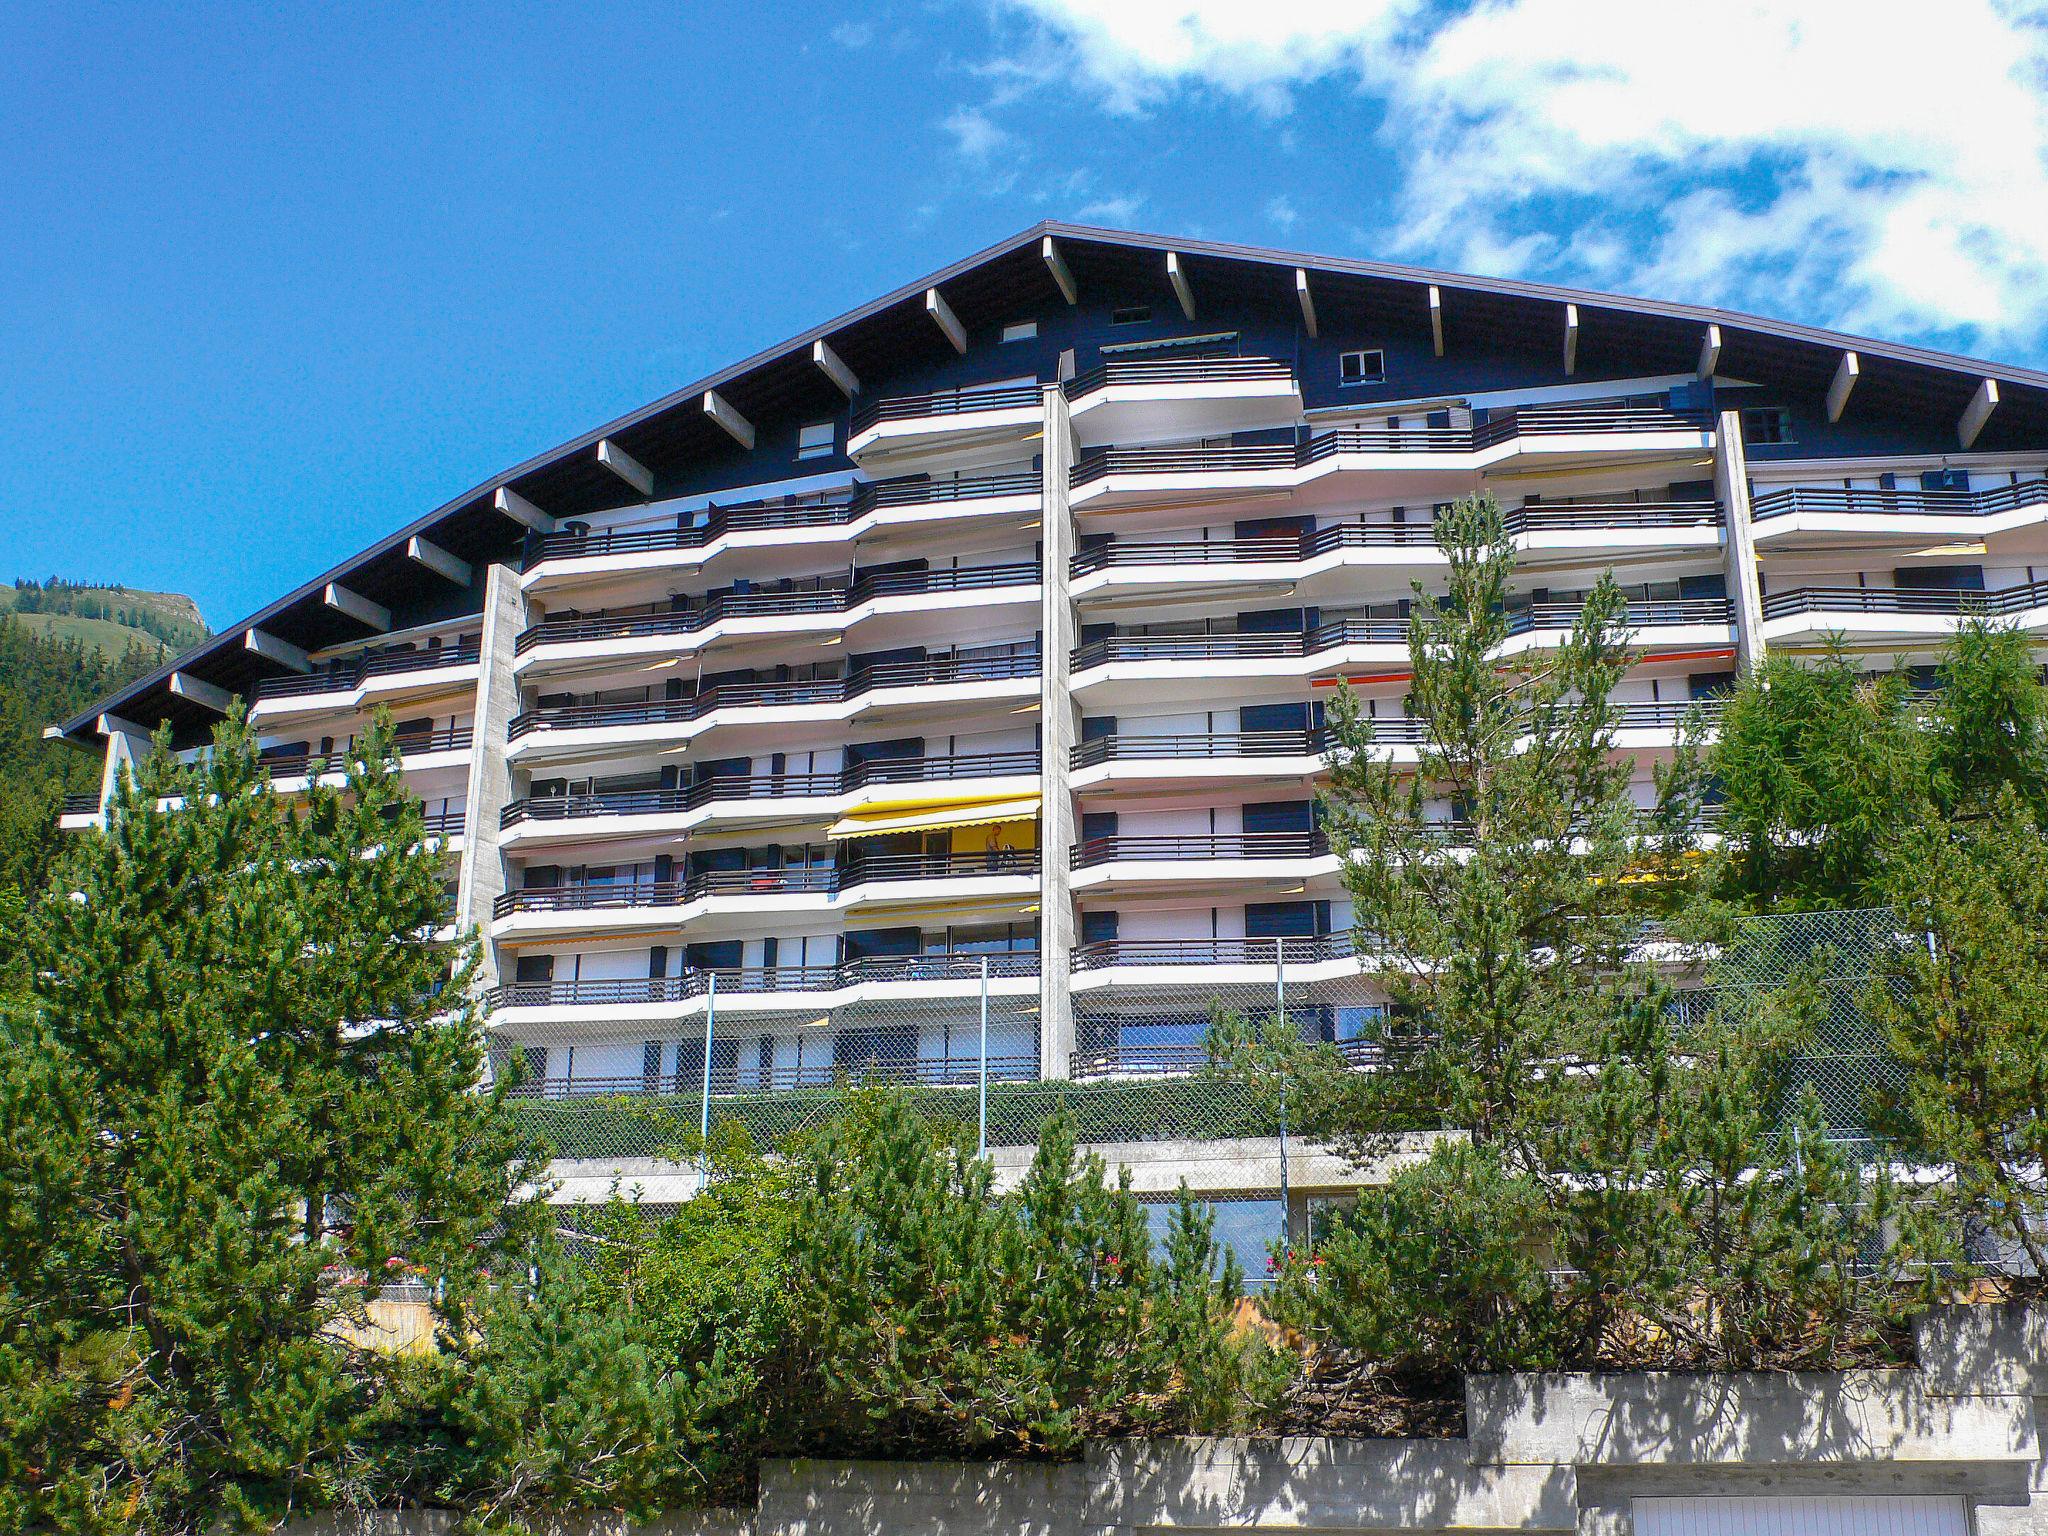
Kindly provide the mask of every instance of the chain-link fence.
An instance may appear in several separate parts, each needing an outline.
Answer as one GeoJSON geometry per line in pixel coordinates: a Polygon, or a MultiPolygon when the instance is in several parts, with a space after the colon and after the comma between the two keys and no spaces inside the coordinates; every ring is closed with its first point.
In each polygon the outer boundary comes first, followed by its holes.
{"type": "MultiPolygon", "coordinates": [[[[846,1111],[848,1088],[892,1084],[931,1119],[991,1152],[1032,1146],[1054,1115],[1069,1115],[1086,1146],[1279,1139],[1287,1128],[1284,1082],[1212,1055],[1218,1019],[1285,1020],[1292,1031],[1363,1071],[1384,1060],[1393,1018],[1382,990],[1341,947],[1246,941],[1230,966],[1110,967],[1076,974],[1071,987],[1072,1047],[1061,1062],[1046,1060],[1035,956],[971,957],[878,980],[833,975],[807,990],[801,977],[738,972],[643,982],[584,982],[507,990],[493,1016],[494,1070],[515,1074],[517,1111],[560,1159],[696,1161],[706,1141],[742,1133],[760,1151],[786,1151],[846,1111]]],[[[1819,1093],[1832,1132],[1848,1140],[1868,1138],[1870,1092],[1898,1080],[1866,1007],[1886,946],[1899,942],[1888,912],[1834,912],[1751,919],[1723,943],[1654,945],[1686,1008],[1727,1007],[1794,988],[1812,1020],[1810,1038],[1791,1065],[1788,1098],[1810,1081],[1819,1093]]]]}

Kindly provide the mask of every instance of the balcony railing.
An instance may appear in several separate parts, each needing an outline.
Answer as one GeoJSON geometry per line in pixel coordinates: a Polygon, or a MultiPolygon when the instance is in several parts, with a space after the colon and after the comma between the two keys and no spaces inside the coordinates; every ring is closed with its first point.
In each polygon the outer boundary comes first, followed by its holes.
{"type": "Polygon", "coordinates": [[[695,610],[557,619],[527,628],[516,638],[515,649],[519,655],[541,645],[623,638],[692,634],[726,619],[840,613],[881,597],[975,591],[1035,585],[1039,579],[1039,566],[1028,561],[987,566],[925,571],[883,572],[865,576],[848,586],[796,592],[761,591],[720,595],[695,610]]]}
{"type": "Polygon", "coordinates": [[[1331,852],[1327,837],[1320,831],[1279,831],[1232,834],[1186,835],[1115,835],[1084,839],[1071,849],[1072,868],[1083,869],[1111,862],[1136,860],[1172,861],[1280,859],[1305,859],[1326,856],[1331,852]]]}
{"type": "Polygon", "coordinates": [[[1763,599],[1762,614],[1767,619],[1810,613],[1926,615],[1958,618],[1973,615],[2002,616],[2048,605],[2048,579],[1994,591],[1974,591],[1883,588],[1803,587],[1769,595],[1763,599]]]}
{"type": "Polygon", "coordinates": [[[953,685],[1035,678],[1040,672],[1036,654],[1006,656],[932,658],[927,660],[885,663],[856,670],[844,678],[803,681],[724,684],[687,698],[624,704],[552,706],[524,712],[509,722],[508,740],[540,731],[691,722],[724,707],[778,708],[841,703],[880,689],[953,685]]]}
{"type": "MultiPolygon", "coordinates": [[[[309,773],[316,764],[324,763],[336,770],[345,766],[358,738],[352,736],[328,752],[303,751],[260,755],[260,763],[271,779],[298,777],[309,773]]],[[[401,759],[446,751],[469,751],[473,742],[472,727],[445,727],[431,732],[402,733],[394,738],[393,744],[401,759]]]]}
{"type": "Polygon", "coordinates": [[[1068,401],[1079,401],[1108,387],[1273,381],[1293,381],[1293,365],[1281,359],[1254,357],[1192,358],[1127,359],[1101,364],[1065,382],[1062,387],[1068,401]]]}
{"type": "MultiPolygon", "coordinates": [[[[1071,764],[1076,769],[1120,760],[1172,761],[1325,756],[1335,744],[1328,728],[1294,730],[1173,734],[1116,733],[1078,743],[1071,751],[1071,764]]],[[[1616,729],[1678,728],[1697,709],[1710,720],[1719,718],[1723,702],[1718,696],[1693,700],[1621,703],[1612,707],[1616,729]]],[[[1372,719],[1374,740],[1380,745],[1418,745],[1427,740],[1427,723],[1419,718],[1395,716],[1372,719]]]]}
{"type": "MultiPolygon", "coordinates": [[[[1344,646],[1406,644],[1410,621],[1405,618],[1335,620],[1300,633],[1232,633],[1189,635],[1110,635],[1075,648],[1070,664],[1077,670],[1120,662],[1301,658],[1344,646]]],[[[1626,623],[1631,629],[1677,625],[1726,625],[1733,611],[1725,598],[1633,602],[1628,605],[1626,623]]],[[[1578,604],[1538,603],[1515,609],[1508,616],[1508,635],[1570,629],[1582,612],[1578,604]]]]}
{"type": "MultiPolygon", "coordinates": [[[[1224,540],[1192,541],[1112,539],[1079,553],[1070,564],[1075,578],[1108,568],[1253,563],[1299,563],[1343,548],[1434,547],[1435,531],[1431,521],[1408,524],[1343,524],[1300,534],[1224,540]]],[[[1678,502],[1655,504],[1624,503],[1611,505],[1530,506],[1506,514],[1510,536],[1535,531],[1631,528],[1691,528],[1719,526],[1721,510],[1714,502],[1678,502]]]]}
{"type": "Polygon", "coordinates": [[[87,793],[67,794],[62,798],[60,812],[62,816],[97,815],[100,809],[100,796],[96,791],[87,793]]]}
{"type": "Polygon", "coordinates": [[[1591,402],[1514,408],[1493,413],[1487,421],[1467,427],[1343,427],[1292,445],[1234,445],[1211,448],[1112,448],[1085,455],[1070,471],[1070,485],[1078,487],[1113,474],[1225,474],[1297,469],[1343,454],[1471,453],[1520,438],[1577,435],[1638,435],[1712,430],[1711,412],[1591,402]]]}
{"type": "Polygon", "coordinates": [[[1041,385],[1034,383],[995,387],[966,387],[873,401],[852,413],[850,433],[855,436],[882,422],[1026,409],[1039,405],[1041,385]]]}
{"type": "Polygon", "coordinates": [[[1752,505],[1752,520],[1759,521],[1800,512],[1849,515],[1978,516],[2048,504],[2048,480],[2038,479],[1977,491],[1929,491],[1914,489],[1854,489],[1838,487],[1790,487],[1755,496],[1752,505]]]}
{"type": "MultiPolygon", "coordinates": [[[[1091,1048],[1082,1046],[1070,1054],[1069,1078],[1081,1080],[1109,1077],[1186,1076],[1205,1071],[1218,1063],[1208,1044],[1195,1042],[1151,1045],[1118,1043],[1091,1048]]],[[[1347,1066],[1366,1071],[1411,1053],[1416,1046],[1362,1039],[1325,1042],[1347,1066]]]]}
{"type": "Polygon", "coordinates": [[[1356,954],[1352,936],[1346,931],[1326,935],[1267,938],[1196,938],[1118,939],[1082,944],[1073,950],[1072,965],[1076,971],[1123,966],[1216,966],[1225,965],[1270,967],[1347,959],[1356,954]]]}
{"type": "MultiPolygon", "coordinates": [[[[775,1063],[764,1076],[756,1067],[743,1071],[737,1061],[720,1063],[714,1055],[709,1087],[714,1096],[783,1092],[797,1089],[880,1085],[970,1087],[979,1081],[984,1068],[979,1056],[954,1054],[948,1057],[834,1062],[827,1041],[817,1063],[775,1063]]],[[[513,1098],[559,1100],[637,1094],[698,1096],[705,1087],[701,1066],[679,1072],[607,1077],[544,1078],[522,1082],[509,1091],[513,1098]]],[[[1034,1054],[990,1054],[986,1064],[986,1077],[995,1082],[1029,1081],[1038,1077],[1039,1058],[1034,1054]]]]}
{"type": "Polygon", "coordinates": [[[832,966],[783,966],[759,968],[688,968],[676,976],[639,979],[514,983],[490,989],[483,998],[487,1010],[517,1007],[570,1007],[681,1003],[710,994],[714,980],[718,995],[835,991],[870,983],[979,982],[985,961],[991,980],[1037,977],[1039,966],[1036,952],[967,953],[931,952],[896,956],[864,957],[832,966]]]}
{"type": "Polygon", "coordinates": [[[351,690],[372,676],[472,665],[480,659],[480,644],[474,639],[436,648],[398,647],[369,651],[347,661],[323,667],[310,673],[258,681],[253,694],[258,700],[351,690]]]}
{"type": "Polygon", "coordinates": [[[510,827],[528,821],[552,821],[583,817],[679,814],[717,802],[788,799],[834,796],[876,784],[939,782],[1037,774],[1041,763],[1037,750],[1018,752],[872,760],[829,773],[716,776],[692,785],[668,790],[613,791],[576,795],[544,796],[513,802],[501,814],[501,826],[510,827]]]}
{"type": "Polygon", "coordinates": [[[447,837],[462,834],[465,830],[467,814],[463,808],[426,813],[424,817],[426,833],[431,836],[447,837]]]}
{"type": "Polygon", "coordinates": [[[698,549],[736,532],[844,526],[879,508],[947,504],[1039,492],[1041,480],[1035,472],[945,480],[911,476],[859,484],[848,495],[828,501],[793,505],[769,500],[708,507],[704,520],[691,526],[631,529],[565,530],[530,537],[524,549],[523,569],[530,570],[550,560],[698,549]]]}
{"type": "Polygon", "coordinates": [[[1037,849],[863,856],[844,865],[706,870],[675,880],[535,887],[504,893],[494,903],[494,916],[502,917],[521,912],[612,910],[672,906],[711,896],[776,896],[798,894],[835,894],[876,883],[990,877],[1036,876],[1039,866],[1037,849]]]}

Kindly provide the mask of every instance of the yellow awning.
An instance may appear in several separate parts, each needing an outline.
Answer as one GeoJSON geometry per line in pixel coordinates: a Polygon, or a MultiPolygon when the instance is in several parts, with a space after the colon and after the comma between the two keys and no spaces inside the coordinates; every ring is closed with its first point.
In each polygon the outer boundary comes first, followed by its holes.
{"type": "Polygon", "coordinates": [[[1039,806],[1038,795],[1000,801],[927,805],[910,811],[858,811],[839,819],[826,830],[831,839],[847,839],[901,832],[910,832],[983,825],[994,823],[1035,820],[1039,806]]]}

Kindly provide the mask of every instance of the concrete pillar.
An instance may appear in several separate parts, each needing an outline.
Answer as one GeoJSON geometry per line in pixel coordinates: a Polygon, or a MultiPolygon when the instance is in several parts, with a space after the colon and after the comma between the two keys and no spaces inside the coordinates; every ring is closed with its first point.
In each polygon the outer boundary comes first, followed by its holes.
{"type": "Polygon", "coordinates": [[[106,732],[106,747],[99,801],[100,815],[104,818],[107,807],[114,795],[124,771],[133,776],[139,776],[141,764],[150,754],[152,746],[151,736],[139,727],[110,725],[106,732]]]}
{"type": "Polygon", "coordinates": [[[1043,1078],[1067,1078],[1075,1039],[1070,980],[1078,926],[1071,886],[1070,856],[1077,839],[1077,820],[1070,782],[1071,756],[1079,737],[1078,714],[1070,689],[1071,653],[1078,640],[1078,620],[1069,589],[1070,568],[1077,541],[1069,497],[1069,473],[1076,455],[1067,398],[1057,383],[1044,389],[1042,524],[1041,715],[1041,804],[1040,1071],[1043,1078]]]}
{"type": "Polygon", "coordinates": [[[1724,510],[1724,547],[1728,591],[1735,619],[1736,657],[1740,671],[1749,672],[1761,664],[1764,655],[1762,597],[1753,535],[1749,486],[1739,410],[1723,410],[1718,415],[1714,467],[1715,493],[1724,510]]]}
{"type": "MultiPolygon", "coordinates": [[[[519,688],[513,671],[515,638],[526,622],[526,607],[517,572],[509,565],[493,564],[486,570],[480,665],[476,696],[457,910],[457,928],[476,927],[488,934],[494,901],[507,888],[507,875],[499,844],[500,814],[513,797],[512,772],[506,756],[509,724],[519,707],[519,688]]],[[[497,985],[500,967],[495,947],[486,941],[483,947],[481,986],[497,985]]]]}

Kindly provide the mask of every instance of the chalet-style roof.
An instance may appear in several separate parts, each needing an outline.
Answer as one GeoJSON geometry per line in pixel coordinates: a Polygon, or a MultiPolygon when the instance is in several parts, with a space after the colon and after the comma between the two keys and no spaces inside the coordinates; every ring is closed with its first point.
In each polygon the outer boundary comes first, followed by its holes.
{"type": "Polygon", "coordinates": [[[501,487],[568,518],[620,504],[622,482],[597,462],[597,444],[609,440],[660,477],[701,454],[729,451],[731,442],[701,408],[706,390],[715,390],[750,419],[773,419],[799,407],[843,408],[844,402],[812,360],[813,343],[823,341],[858,375],[877,375],[907,350],[919,356],[944,343],[925,311],[924,295],[936,287],[969,331],[998,324],[1032,303],[1064,300],[1043,246],[1050,237],[1081,295],[1165,291],[1164,257],[1172,252],[1207,305],[1226,312],[1234,299],[1294,303],[1297,269],[1315,278],[1315,303],[1327,316],[1417,314],[1423,288],[1439,290],[1444,327],[1461,348],[1555,326],[1562,305],[1576,305],[1587,342],[1626,331],[1633,349],[1684,361],[1667,372],[1689,371],[1708,326],[1720,327],[1719,373],[1824,395],[1844,352],[1859,354],[1858,400],[1955,421],[1988,378],[2001,390],[1996,441],[2048,444],[2048,373],[1713,308],[1367,261],[1045,221],[490,477],[56,728],[77,745],[95,745],[102,714],[148,726],[168,718],[179,735],[195,734],[216,717],[203,703],[171,690],[173,673],[234,692],[278,670],[244,643],[253,628],[307,651],[363,638],[363,626],[322,601],[330,582],[384,605],[417,588],[424,574],[406,548],[418,536],[466,561],[501,558],[519,532],[492,503],[501,487]]]}

